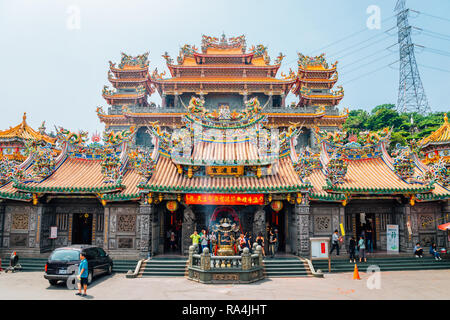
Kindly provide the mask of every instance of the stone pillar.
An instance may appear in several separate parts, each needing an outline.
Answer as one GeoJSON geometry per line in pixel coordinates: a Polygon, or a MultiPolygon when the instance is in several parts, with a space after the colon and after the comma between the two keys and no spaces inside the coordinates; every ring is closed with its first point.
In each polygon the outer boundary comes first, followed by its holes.
{"type": "Polygon", "coordinates": [[[162,97],[162,108],[166,108],[167,104],[166,98],[166,94],[163,94],[162,97]]]}
{"type": "MultiPolygon", "coordinates": [[[[345,223],[345,207],[341,205],[339,208],[339,227],[338,225],[339,234],[341,234],[340,222],[342,224],[344,228],[344,233],[346,228],[345,223]]],[[[343,236],[344,241],[341,245],[340,243],[340,254],[346,254],[347,252],[347,248],[348,240],[346,239],[350,238],[346,235],[347,236],[343,236]]]]}
{"type": "Polygon", "coordinates": [[[189,249],[188,266],[191,267],[192,267],[193,263],[193,255],[195,252],[195,248],[192,244],[190,247],[189,245],[189,249]]]}
{"type": "Polygon", "coordinates": [[[268,96],[269,101],[268,105],[269,109],[272,109],[273,107],[273,95],[271,94],[269,94],[269,98],[268,96]]]}
{"type": "Polygon", "coordinates": [[[285,93],[282,93],[281,96],[281,107],[284,108],[285,108],[285,100],[286,96],[285,93]]]}
{"type": "Polygon", "coordinates": [[[153,223],[154,206],[146,203],[140,204],[139,209],[140,216],[141,214],[139,235],[140,239],[139,248],[139,258],[147,258],[150,251],[152,257],[154,253],[152,249],[152,227],[153,223]]]}
{"type": "Polygon", "coordinates": [[[248,248],[244,248],[242,255],[241,253],[242,270],[247,270],[251,269],[251,256],[248,248]]]}
{"type": "Polygon", "coordinates": [[[187,206],[186,206],[184,210],[183,216],[182,235],[181,244],[182,254],[188,254],[188,250],[192,243],[192,240],[190,239],[190,235],[193,234],[194,230],[195,215],[194,214],[191,207],[187,206]]]}
{"type": "Polygon", "coordinates": [[[110,212],[110,208],[108,205],[104,207],[104,226],[103,245],[103,249],[107,251],[109,248],[109,228],[110,212]]]}
{"type": "Polygon", "coordinates": [[[42,218],[43,210],[43,206],[42,204],[38,204],[35,208],[35,210],[32,210],[30,214],[30,218],[29,241],[29,245],[32,249],[34,247],[36,248],[40,248],[40,236],[41,230],[40,230],[42,218]]]}
{"type": "Polygon", "coordinates": [[[309,232],[310,220],[310,207],[308,203],[304,203],[300,204],[296,204],[294,209],[296,233],[294,240],[296,243],[297,251],[296,249],[296,254],[300,256],[309,256],[310,254],[309,232]]]}
{"type": "Polygon", "coordinates": [[[264,206],[259,206],[256,211],[254,215],[253,226],[253,239],[256,239],[260,232],[265,238],[266,226],[266,214],[264,210],[264,206]]]}
{"type": "Polygon", "coordinates": [[[404,206],[405,223],[406,227],[405,233],[406,243],[406,251],[412,251],[413,247],[414,247],[416,242],[414,242],[414,235],[416,234],[418,239],[417,228],[417,220],[413,216],[411,213],[411,207],[409,204],[404,206]],[[408,226],[408,222],[412,231],[412,235],[409,234],[408,226]]]}
{"type": "MultiPolygon", "coordinates": [[[[211,255],[209,251],[209,248],[205,248],[201,254],[201,269],[206,271],[211,269],[211,255]]],[[[249,249],[247,248],[246,248],[247,250],[249,249]]]]}
{"type": "MultiPolygon", "coordinates": [[[[442,212],[443,218],[442,223],[438,223],[441,224],[449,222],[450,222],[450,200],[446,200],[442,205],[442,212]]],[[[449,231],[440,231],[444,233],[445,237],[444,243],[446,248],[449,248],[450,244],[450,240],[448,235],[449,233],[449,231]]]]}
{"type": "Polygon", "coordinates": [[[174,108],[178,108],[179,101],[177,100],[179,100],[179,96],[178,94],[174,94],[174,108]]]}
{"type": "Polygon", "coordinates": [[[263,258],[262,251],[262,247],[258,245],[256,248],[256,253],[258,254],[259,258],[259,265],[262,266],[263,264],[263,258]]]}

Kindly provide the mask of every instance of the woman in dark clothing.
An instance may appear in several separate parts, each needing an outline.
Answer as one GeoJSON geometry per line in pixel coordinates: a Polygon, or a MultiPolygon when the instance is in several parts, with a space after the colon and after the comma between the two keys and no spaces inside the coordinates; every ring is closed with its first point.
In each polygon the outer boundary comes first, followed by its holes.
{"type": "Polygon", "coordinates": [[[263,255],[265,258],[264,243],[264,236],[263,238],[261,231],[258,235],[258,237],[256,239],[257,244],[260,246],[261,246],[263,255]]]}
{"type": "Polygon", "coordinates": [[[349,249],[350,259],[350,263],[356,263],[355,251],[356,247],[356,242],[354,238],[352,237],[351,236],[349,243],[349,249]]]}

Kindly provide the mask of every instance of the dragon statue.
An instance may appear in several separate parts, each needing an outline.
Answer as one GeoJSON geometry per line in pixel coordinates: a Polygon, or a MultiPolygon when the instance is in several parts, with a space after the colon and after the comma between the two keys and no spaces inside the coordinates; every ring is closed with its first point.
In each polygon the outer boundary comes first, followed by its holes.
{"type": "Polygon", "coordinates": [[[130,164],[138,173],[141,177],[140,183],[144,183],[150,179],[154,172],[156,167],[156,162],[152,158],[151,151],[147,149],[143,149],[139,148],[129,153],[129,158],[130,164]]]}
{"type": "Polygon", "coordinates": [[[293,164],[296,172],[303,181],[307,180],[307,179],[311,174],[314,169],[322,167],[318,154],[313,154],[309,148],[310,147],[306,147],[301,150],[297,161],[293,164]]]}
{"type": "Polygon", "coordinates": [[[443,158],[440,158],[439,161],[428,166],[428,169],[419,176],[418,179],[423,182],[427,182],[431,185],[436,182],[440,183],[443,187],[450,187],[450,164],[446,162],[443,158]]]}
{"type": "Polygon", "coordinates": [[[61,127],[57,130],[57,140],[61,143],[67,142],[68,143],[74,145],[84,145],[88,138],[88,132],[80,130],[78,134],[70,131],[61,127]]]}
{"type": "Polygon", "coordinates": [[[394,162],[393,164],[395,173],[403,179],[407,179],[413,177],[415,165],[414,164],[409,147],[402,147],[398,142],[393,153],[394,159],[393,157],[394,162]]]}
{"type": "Polygon", "coordinates": [[[165,71],[162,73],[158,73],[158,69],[156,67],[155,70],[152,72],[151,77],[152,79],[161,80],[162,80],[166,73],[165,71]]]}
{"type": "Polygon", "coordinates": [[[345,159],[341,157],[338,157],[335,152],[331,157],[331,158],[327,165],[327,172],[326,176],[327,178],[327,182],[331,183],[331,185],[340,184],[344,182],[344,179],[347,172],[348,166],[348,165],[345,159]]]}
{"type": "Polygon", "coordinates": [[[167,51],[161,56],[165,59],[167,64],[172,65],[173,65],[174,61],[170,56],[167,51]]]}
{"type": "Polygon", "coordinates": [[[284,59],[285,55],[284,55],[280,52],[275,61],[274,64],[277,65],[281,64],[282,60],[284,59]]]}
{"type": "Polygon", "coordinates": [[[148,67],[149,63],[148,58],[149,52],[145,52],[144,54],[134,57],[126,54],[122,52],[121,55],[121,62],[118,67],[122,69],[125,65],[132,66],[138,66],[142,68],[144,68],[148,67]]]}
{"type": "Polygon", "coordinates": [[[306,56],[300,53],[298,53],[298,66],[303,68],[303,69],[309,66],[322,66],[326,69],[328,69],[328,63],[327,63],[325,58],[325,54],[323,53],[318,56],[312,57],[306,56]]]}
{"type": "Polygon", "coordinates": [[[116,132],[112,131],[107,132],[103,132],[103,141],[105,145],[112,145],[110,146],[121,144],[122,142],[129,141],[131,140],[135,132],[135,126],[131,126],[128,131],[127,129],[120,131],[116,132]]]}
{"type": "Polygon", "coordinates": [[[31,167],[32,169],[33,176],[37,178],[44,179],[53,173],[55,169],[56,163],[52,150],[48,147],[39,147],[35,155],[34,161],[31,167]]]}
{"type": "Polygon", "coordinates": [[[289,69],[289,73],[290,74],[286,75],[282,72],[281,73],[281,77],[285,80],[291,80],[296,78],[297,76],[297,75],[292,69],[292,68],[289,69]]]}
{"type": "Polygon", "coordinates": [[[101,159],[102,159],[101,164],[101,171],[103,178],[104,183],[116,183],[121,180],[122,174],[120,168],[122,164],[118,156],[113,148],[107,148],[102,150],[101,159]]]}
{"type": "Polygon", "coordinates": [[[113,89],[108,89],[110,88],[106,85],[104,85],[102,92],[103,95],[105,96],[109,96],[114,95],[116,91],[113,89]]]}
{"type": "Polygon", "coordinates": [[[96,109],[97,116],[98,115],[105,115],[105,113],[102,106],[98,106],[96,109]]]}
{"type": "Polygon", "coordinates": [[[259,113],[262,109],[260,105],[259,101],[257,97],[254,97],[249,100],[245,101],[245,105],[246,107],[242,114],[246,115],[249,118],[254,115],[259,113]]]}
{"type": "Polygon", "coordinates": [[[0,185],[2,185],[8,183],[15,176],[18,165],[19,167],[19,162],[18,162],[14,160],[9,160],[9,159],[5,157],[0,160],[0,185]]]}
{"type": "Polygon", "coordinates": [[[337,90],[332,91],[332,95],[335,96],[339,96],[344,95],[344,90],[342,86],[340,85],[335,88],[339,89],[337,90]]]}
{"type": "Polygon", "coordinates": [[[188,108],[189,112],[190,112],[193,114],[202,114],[206,113],[206,109],[204,107],[205,100],[198,97],[196,97],[192,96],[189,103],[188,108]]]}

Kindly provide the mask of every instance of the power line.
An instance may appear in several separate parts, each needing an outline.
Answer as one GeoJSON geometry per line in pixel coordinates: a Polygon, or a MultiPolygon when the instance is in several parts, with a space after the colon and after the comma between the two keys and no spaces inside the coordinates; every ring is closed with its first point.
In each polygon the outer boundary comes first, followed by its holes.
{"type": "MultiPolygon", "coordinates": [[[[383,33],[378,33],[378,34],[374,36],[362,41],[341,50],[337,52],[329,54],[329,56],[335,56],[341,53],[349,50],[350,49],[354,48],[354,47],[371,40],[380,36],[381,35],[383,35],[383,33]]],[[[386,33],[391,30],[395,28],[396,27],[393,27],[388,30],[384,32],[386,33]]]]}
{"type": "MultiPolygon", "coordinates": [[[[370,30],[370,29],[366,27],[362,29],[351,34],[333,42],[327,45],[315,50],[310,51],[312,52],[317,52],[330,47],[336,44],[346,40],[355,36],[366,31],[370,30]]],[[[397,15],[393,15],[381,21],[382,23],[388,21],[396,16],[397,15]]]]}
{"type": "Polygon", "coordinates": [[[433,15],[420,11],[413,11],[415,12],[419,14],[420,14],[431,17],[437,19],[445,21],[450,22],[450,19],[438,16],[433,15]]]}
{"type": "Polygon", "coordinates": [[[443,72],[450,73],[450,70],[442,69],[443,68],[438,68],[434,67],[421,64],[417,64],[420,66],[426,68],[435,70],[443,72]]]}
{"type": "Polygon", "coordinates": [[[397,60],[380,68],[375,69],[371,71],[365,73],[359,76],[347,81],[343,82],[342,85],[344,85],[357,80],[368,75],[371,75],[378,72],[382,70],[399,61],[400,60],[397,60]]]}
{"type": "MultiPolygon", "coordinates": [[[[390,46],[390,47],[382,49],[376,52],[362,58],[357,60],[350,64],[350,63],[342,66],[338,69],[341,71],[351,65],[354,65],[366,59],[376,55],[382,52],[393,46],[390,46]]],[[[394,45],[396,45],[395,43],[394,45]]]]}
{"type": "Polygon", "coordinates": [[[351,52],[347,54],[345,54],[336,58],[335,60],[339,60],[345,57],[346,57],[350,56],[367,48],[373,46],[373,45],[381,42],[391,37],[391,36],[388,35],[387,37],[383,38],[372,43],[368,45],[351,52]]]}
{"type": "Polygon", "coordinates": [[[367,63],[362,66],[352,69],[351,70],[344,73],[344,75],[346,75],[353,72],[365,67],[368,65],[372,64],[383,59],[396,53],[398,52],[391,52],[379,58],[373,60],[367,63]]]}

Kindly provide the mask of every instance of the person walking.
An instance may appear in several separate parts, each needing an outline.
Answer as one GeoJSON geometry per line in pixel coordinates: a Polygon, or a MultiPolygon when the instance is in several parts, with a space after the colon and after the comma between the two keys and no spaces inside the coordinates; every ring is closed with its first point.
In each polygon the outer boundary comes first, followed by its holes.
{"type": "Polygon", "coordinates": [[[169,240],[169,246],[171,251],[175,251],[176,247],[177,249],[176,237],[174,232],[171,232],[169,240]]]}
{"type": "Polygon", "coordinates": [[[339,256],[339,239],[338,230],[335,230],[335,231],[332,236],[331,240],[332,246],[330,253],[331,254],[336,248],[336,255],[339,256]]]}
{"type": "Polygon", "coordinates": [[[414,248],[414,253],[416,258],[423,258],[423,249],[421,247],[419,241],[414,248]]]}
{"type": "Polygon", "coordinates": [[[201,236],[200,236],[196,230],[195,230],[193,234],[189,237],[192,239],[192,244],[195,248],[195,251],[198,252],[199,248],[199,240],[201,236]]]}
{"type": "Polygon", "coordinates": [[[359,257],[359,262],[362,262],[362,259],[364,259],[364,262],[367,262],[366,255],[366,251],[365,240],[361,235],[359,242],[358,241],[359,257]]]}
{"type": "Polygon", "coordinates": [[[442,258],[440,256],[439,252],[437,251],[437,247],[435,243],[431,243],[433,244],[430,247],[430,254],[432,254],[435,258],[435,260],[442,260],[442,258]]]}
{"type": "Polygon", "coordinates": [[[249,248],[250,253],[254,253],[252,251],[252,236],[251,232],[249,232],[245,235],[247,247],[249,248]]]}
{"type": "Polygon", "coordinates": [[[88,267],[88,263],[84,252],[81,252],[80,255],[81,262],[80,263],[77,277],[79,281],[78,286],[78,293],[75,295],[86,296],[88,281],[88,273],[89,275],[88,267]],[[83,285],[84,292],[83,294],[81,293],[81,289],[83,285]]]}
{"type": "Polygon", "coordinates": [[[258,235],[258,237],[256,239],[257,244],[260,246],[261,246],[263,255],[265,258],[266,254],[265,256],[264,242],[264,238],[261,232],[258,235]]]}
{"type": "Polygon", "coordinates": [[[352,235],[351,239],[350,237],[349,245],[350,263],[356,263],[355,251],[356,249],[356,242],[352,235]]]}
{"type": "Polygon", "coordinates": [[[271,258],[273,258],[275,254],[275,236],[272,229],[270,229],[269,232],[269,253],[271,256],[271,258]]]}

